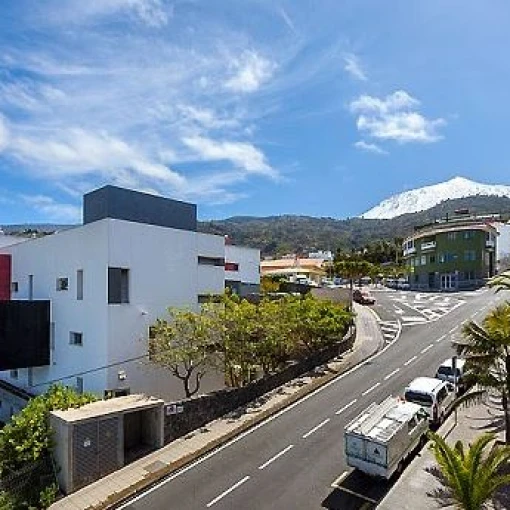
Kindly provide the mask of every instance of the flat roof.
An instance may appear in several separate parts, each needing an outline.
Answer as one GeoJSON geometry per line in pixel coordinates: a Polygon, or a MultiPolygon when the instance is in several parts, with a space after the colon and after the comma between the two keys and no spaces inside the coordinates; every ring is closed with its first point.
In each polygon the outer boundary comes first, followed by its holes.
{"type": "Polygon", "coordinates": [[[160,405],[164,405],[164,400],[153,397],[148,397],[142,394],[131,395],[93,402],[78,408],[74,408],[63,411],[62,410],[52,411],[50,414],[55,416],[66,422],[76,422],[100,416],[119,413],[124,413],[146,409],[160,405]]]}
{"type": "Polygon", "coordinates": [[[432,392],[440,385],[445,384],[442,380],[430,377],[418,377],[413,380],[405,389],[408,390],[426,393],[432,392]]]}

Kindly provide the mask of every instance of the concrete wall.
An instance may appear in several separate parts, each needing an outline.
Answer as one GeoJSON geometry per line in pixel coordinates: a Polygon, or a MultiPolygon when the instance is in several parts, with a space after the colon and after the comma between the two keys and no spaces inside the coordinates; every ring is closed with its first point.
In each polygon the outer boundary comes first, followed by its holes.
{"type": "Polygon", "coordinates": [[[225,271],[225,280],[239,281],[245,284],[249,284],[260,285],[260,250],[228,244],[225,247],[225,258],[226,262],[238,263],[239,267],[238,271],[225,271]]]}

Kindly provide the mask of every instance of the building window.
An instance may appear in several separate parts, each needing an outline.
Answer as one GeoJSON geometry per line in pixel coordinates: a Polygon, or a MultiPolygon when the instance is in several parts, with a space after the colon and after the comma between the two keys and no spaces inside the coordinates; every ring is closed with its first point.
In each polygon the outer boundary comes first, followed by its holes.
{"type": "Polygon", "coordinates": [[[77,300],[83,300],[83,270],[77,270],[77,300]]]}
{"type": "Polygon", "coordinates": [[[129,303],[129,269],[109,267],[108,270],[108,304],[118,304],[129,303]]]}
{"type": "Polygon", "coordinates": [[[448,232],[447,236],[449,241],[453,241],[457,238],[456,237],[457,232],[448,232]]]}
{"type": "Polygon", "coordinates": [[[56,290],[59,291],[66,291],[68,290],[69,282],[68,278],[60,277],[56,279],[56,290]]]}
{"type": "Polygon", "coordinates": [[[444,263],[445,261],[445,255],[441,253],[440,255],[439,253],[438,259],[439,263],[444,263]]]}
{"type": "Polygon", "coordinates": [[[76,389],[77,393],[82,394],[84,390],[83,379],[82,377],[76,377],[76,389]]]}
{"type": "Polygon", "coordinates": [[[426,265],[426,255],[422,255],[421,258],[421,265],[426,265]]]}
{"type": "Polygon", "coordinates": [[[200,265],[204,265],[221,266],[221,267],[225,266],[225,259],[220,257],[216,257],[198,256],[198,264],[200,265]]]}
{"type": "Polygon", "coordinates": [[[199,304],[212,303],[210,302],[216,303],[221,301],[222,296],[214,294],[202,294],[198,295],[198,302],[199,304]]]}
{"type": "Polygon", "coordinates": [[[33,275],[29,275],[28,278],[28,298],[29,300],[33,300],[34,288],[34,277],[33,275]]]}
{"type": "Polygon", "coordinates": [[[70,332],[70,345],[82,346],[83,344],[83,334],[80,332],[70,332]]]}
{"type": "Polygon", "coordinates": [[[476,259],[476,254],[475,250],[466,250],[464,253],[464,260],[467,261],[475,261],[476,259]]]}
{"type": "Polygon", "coordinates": [[[435,263],[436,259],[435,255],[430,255],[429,260],[429,261],[431,264],[435,263]]]}
{"type": "Polygon", "coordinates": [[[18,379],[19,377],[19,373],[18,369],[12,369],[14,370],[10,370],[10,378],[13,379],[18,379]]]}
{"type": "Polygon", "coordinates": [[[16,293],[19,291],[19,286],[18,282],[14,281],[11,284],[11,292],[16,293]]]}
{"type": "Polygon", "coordinates": [[[474,236],[474,231],[470,230],[466,230],[468,231],[464,231],[464,236],[463,234],[464,239],[469,240],[467,239],[472,239],[474,236]]]}
{"type": "Polygon", "coordinates": [[[229,262],[225,262],[225,270],[227,271],[231,271],[235,272],[239,271],[239,264],[237,263],[229,262]]]}

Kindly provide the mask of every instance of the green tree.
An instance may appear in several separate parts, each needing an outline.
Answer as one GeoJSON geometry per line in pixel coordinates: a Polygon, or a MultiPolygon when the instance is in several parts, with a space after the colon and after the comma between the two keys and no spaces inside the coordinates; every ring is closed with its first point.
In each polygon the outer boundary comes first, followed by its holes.
{"type": "Polygon", "coordinates": [[[510,445],[510,411],[509,407],[510,385],[510,303],[505,303],[492,310],[484,319],[481,326],[472,321],[463,326],[463,339],[453,342],[459,354],[464,355],[467,360],[467,367],[470,371],[472,379],[483,386],[493,388],[501,393],[505,424],[505,442],[510,445]]]}
{"type": "Polygon", "coordinates": [[[497,291],[506,290],[510,290],[510,270],[505,272],[492,278],[491,279],[488,284],[491,287],[495,287],[497,291]]]}
{"type": "Polygon", "coordinates": [[[335,274],[349,280],[349,290],[350,288],[349,296],[350,308],[352,311],[353,295],[353,288],[355,280],[371,274],[373,269],[373,265],[365,260],[361,259],[358,257],[352,257],[350,258],[346,258],[335,260],[335,274]]]}
{"type": "Polygon", "coordinates": [[[41,459],[50,453],[53,445],[52,432],[49,425],[49,412],[55,410],[64,410],[79,407],[97,399],[91,394],[78,394],[74,389],[59,384],[53,386],[45,393],[30,400],[27,406],[17,414],[12,417],[10,422],[0,431],[0,476],[4,475],[23,466],[41,459]]]}
{"type": "Polygon", "coordinates": [[[199,313],[173,308],[168,308],[169,320],[158,318],[155,323],[150,329],[149,348],[149,357],[150,361],[167,369],[182,382],[185,395],[188,399],[199,391],[201,380],[208,370],[218,365],[215,354],[220,336],[215,306],[212,302],[210,305],[204,305],[199,313]]]}
{"type": "Polygon", "coordinates": [[[501,473],[501,468],[510,461],[510,447],[494,448],[488,453],[486,451],[487,447],[494,439],[494,435],[486,434],[478,437],[466,450],[462,442],[458,441],[453,448],[447,444],[445,440],[437,434],[429,431],[429,437],[432,441],[431,448],[441,473],[440,479],[447,489],[447,498],[458,508],[464,510],[481,510],[487,501],[492,498],[498,488],[510,483],[510,475],[501,473]]]}

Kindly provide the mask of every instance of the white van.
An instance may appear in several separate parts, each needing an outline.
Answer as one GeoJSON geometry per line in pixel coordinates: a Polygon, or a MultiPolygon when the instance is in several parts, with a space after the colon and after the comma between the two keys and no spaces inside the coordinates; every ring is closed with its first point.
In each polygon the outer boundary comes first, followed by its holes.
{"type": "MultiPolygon", "coordinates": [[[[453,358],[447,358],[438,368],[435,377],[444,381],[451,382],[449,383],[454,384],[454,377],[455,375],[453,369],[453,358]]],[[[465,374],[466,376],[465,367],[465,360],[461,358],[456,358],[456,372],[457,384],[458,392],[462,392],[466,389],[465,374]]]]}
{"type": "Polygon", "coordinates": [[[406,401],[415,403],[421,405],[427,412],[429,416],[429,422],[433,424],[441,424],[451,409],[451,407],[456,398],[453,386],[451,383],[434,378],[428,377],[419,377],[415,379],[406,387],[404,397],[406,401]]]}

